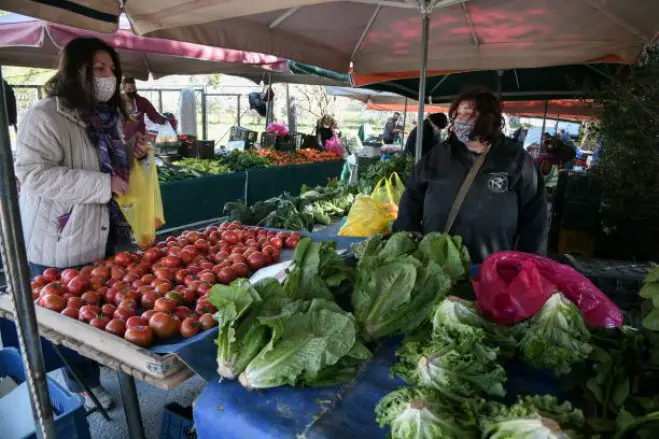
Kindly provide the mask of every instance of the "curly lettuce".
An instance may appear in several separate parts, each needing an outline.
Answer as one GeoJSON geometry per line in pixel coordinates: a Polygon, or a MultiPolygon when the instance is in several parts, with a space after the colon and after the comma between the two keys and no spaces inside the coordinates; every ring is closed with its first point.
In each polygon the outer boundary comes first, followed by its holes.
{"type": "Polygon", "coordinates": [[[583,361],[588,358],[593,348],[590,342],[591,334],[577,306],[567,299],[560,293],[556,293],[547,301],[534,317],[527,322],[518,325],[521,335],[519,346],[522,359],[529,364],[539,369],[551,369],[558,375],[570,373],[573,365],[583,361]]]}

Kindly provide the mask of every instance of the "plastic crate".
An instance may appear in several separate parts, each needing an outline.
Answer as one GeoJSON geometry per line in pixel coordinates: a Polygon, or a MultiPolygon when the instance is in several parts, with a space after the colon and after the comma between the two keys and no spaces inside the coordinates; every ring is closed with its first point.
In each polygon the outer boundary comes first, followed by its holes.
{"type": "Polygon", "coordinates": [[[166,405],[164,409],[160,437],[160,439],[196,439],[197,435],[194,426],[192,407],[183,407],[176,403],[171,403],[166,405]]]}
{"type": "Polygon", "coordinates": [[[566,254],[571,254],[583,256],[591,256],[594,254],[595,242],[595,234],[588,230],[579,230],[563,229],[558,231],[556,246],[556,251],[559,255],[566,254]]]}
{"type": "Polygon", "coordinates": [[[235,126],[230,128],[230,141],[245,141],[245,148],[251,147],[258,139],[258,133],[242,127],[235,126]]]}
{"type": "MultiPolygon", "coordinates": [[[[0,351],[0,377],[12,377],[20,386],[0,400],[0,435],[2,439],[25,438],[36,438],[28,389],[22,359],[19,351],[13,348],[5,348],[0,351]],[[8,408],[5,412],[3,405],[8,408]]],[[[49,377],[47,377],[48,389],[55,417],[55,425],[57,437],[69,439],[91,439],[85,408],[83,397],[71,393],[49,377]]]]}
{"type": "Polygon", "coordinates": [[[639,305],[642,300],[639,294],[643,281],[656,264],[652,262],[643,262],[623,261],[576,257],[572,255],[565,255],[566,262],[590,280],[623,310],[629,310],[639,305]]]}

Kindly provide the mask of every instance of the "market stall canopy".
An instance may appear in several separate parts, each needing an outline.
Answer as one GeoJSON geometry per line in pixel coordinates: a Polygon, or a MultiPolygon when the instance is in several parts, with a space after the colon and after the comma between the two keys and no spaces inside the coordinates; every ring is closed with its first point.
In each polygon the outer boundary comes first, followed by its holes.
{"type": "Polygon", "coordinates": [[[249,72],[256,74],[265,71],[290,74],[286,60],[269,55],[206,46],[195,44],[137,36],[131,30],[127,19],[123,15],[120,23],[122,28],[113,34],[98,33],[46,22],[41,20],[16,14],[8,13],[0,17],[0,65],[10,65],[41,68],[56,68],[61,48],[74,38],[81,36],[93,36],[103,40],[118,50],[124,74],[147,80],[150,72],[155,78],[173,74],[195,74],[249,72]]]}
{"type": "Polygon", "coordinates": [[[236,73],[230,73],[230,74],[248,79],[256,83],[268,83],[269,80],[273,83],[283,83],[326,86],[350,86],[350,78],[349,74],[342,74],[306,64],[288,61],[288,70],[284,72],[253,72],[255,71],[236,73]]]}
{"type": "MultiPolygon", "coordinates": [[[[426,82],[426,103],[440,103],[453,101],[465,88],[472,86],[484,86],[493,91],[500,90],[503,101],[522,100],[570,99],[586,96],[618,74],[619,70],[627,67],[617,64],[600,63],[537,68],[479,71],[447,74],[429,77],[426,82]]],[[[371,77],[367,80],[356,74],[352,76],[354,85],[364,85],[371,89],[397,93],[410,98],[419,99],[419,76],[418,71],[414,77],[378,83],[369,83],[376,77],[371,77]]],[[[381,74],[378,79],[383,80],[392,79],[381,74]]]]}
{"type": "MultiPolygon", "coordinates": [[[[582,0],[557,2],[552,0],[269,0],[252,1],[230,0],[211,2],[204,0],[132,0],[124,3],[126,11],[137,33],[178,40],[271,54],[345,73],[352,61],[359,74],[404,73],[416,70],[420,64],[421,28],[420,24],[421,10],[431,10],[429,72],[503,69],[574,64],[592,61],[632,62],[646,45],[653,40],[659,29],[659,11],[655,0],[582,0]]],[[[1,8],[71,25],[108,31],[113,17],[119,16],[119,2],[110,0],[63,0],[46,2],[42,0],[0,0],[1,8]]]]}

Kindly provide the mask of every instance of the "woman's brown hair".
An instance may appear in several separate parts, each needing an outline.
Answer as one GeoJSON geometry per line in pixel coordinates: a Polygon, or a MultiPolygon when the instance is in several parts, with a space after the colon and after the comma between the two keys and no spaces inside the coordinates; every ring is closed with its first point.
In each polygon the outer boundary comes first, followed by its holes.
{"type": "Polygon", "coordinates": [[[449,116],[452,121],[455,120],[458,108],[461,103],[466,101],[470,101],[474,103],[474,111],[476,114],[476,123],[469,137],[470,140],[477,140],[483,143],[489,143],[496,137],[500,136],[503,130],[505,123],[502,112],[502,107],[498,98],[490,91],[486,88],[482,87],[478,87],[469,89],[463,92],[452,104],[449,111],[449,116]]]}
{"type": "Polygon", "coordinates": [[[94,78],[94,57],[97,52],[102,51],[107,52],[112,59],[114,66],[114,75],[117,79],[115,92],[107,104],[111,111],[119,113],[124,120],[128,118],[120,93],[120,86],[122,75],[120,60],[116,52],[110,45],[95,37],[80,37],[72,40],[65,46],[61,53],[57,72],[45,85],[46,94],[50,97],[60,97],[70,108],[79,111],[84,121],[93,112],[96,104],[94,78]]]}

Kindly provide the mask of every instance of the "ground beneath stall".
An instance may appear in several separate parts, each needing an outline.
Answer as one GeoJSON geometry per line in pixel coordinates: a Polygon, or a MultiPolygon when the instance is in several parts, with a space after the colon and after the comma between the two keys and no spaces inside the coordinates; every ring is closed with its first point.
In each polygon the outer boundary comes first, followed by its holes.
{"type": "MultiPolygon", "coordinates": [[[[206,383],[196,375],[177,388],[168,390],[163,390],[152,386],[145,382],[136,381],[137,388],[146,439],[156,439],[160,437],[161,425],[164,406],[174,401],[184,406],[190,406],[194,400],[201,392],[206,383]]],[[[101,379],[102,384],[115,400],[115,407],[108,413],[112,418],[111,422],[106,421],[101,414],[96,412],[89,415],[88,419],[92,439],[125,439],[129,437],[123,410],[119,386],[115,372],[106,368],[102,368],[101,379]]],[[[54,371],[49,374],[58,381],[62,383],[62,377],[60,371],[54,371]]]]}

